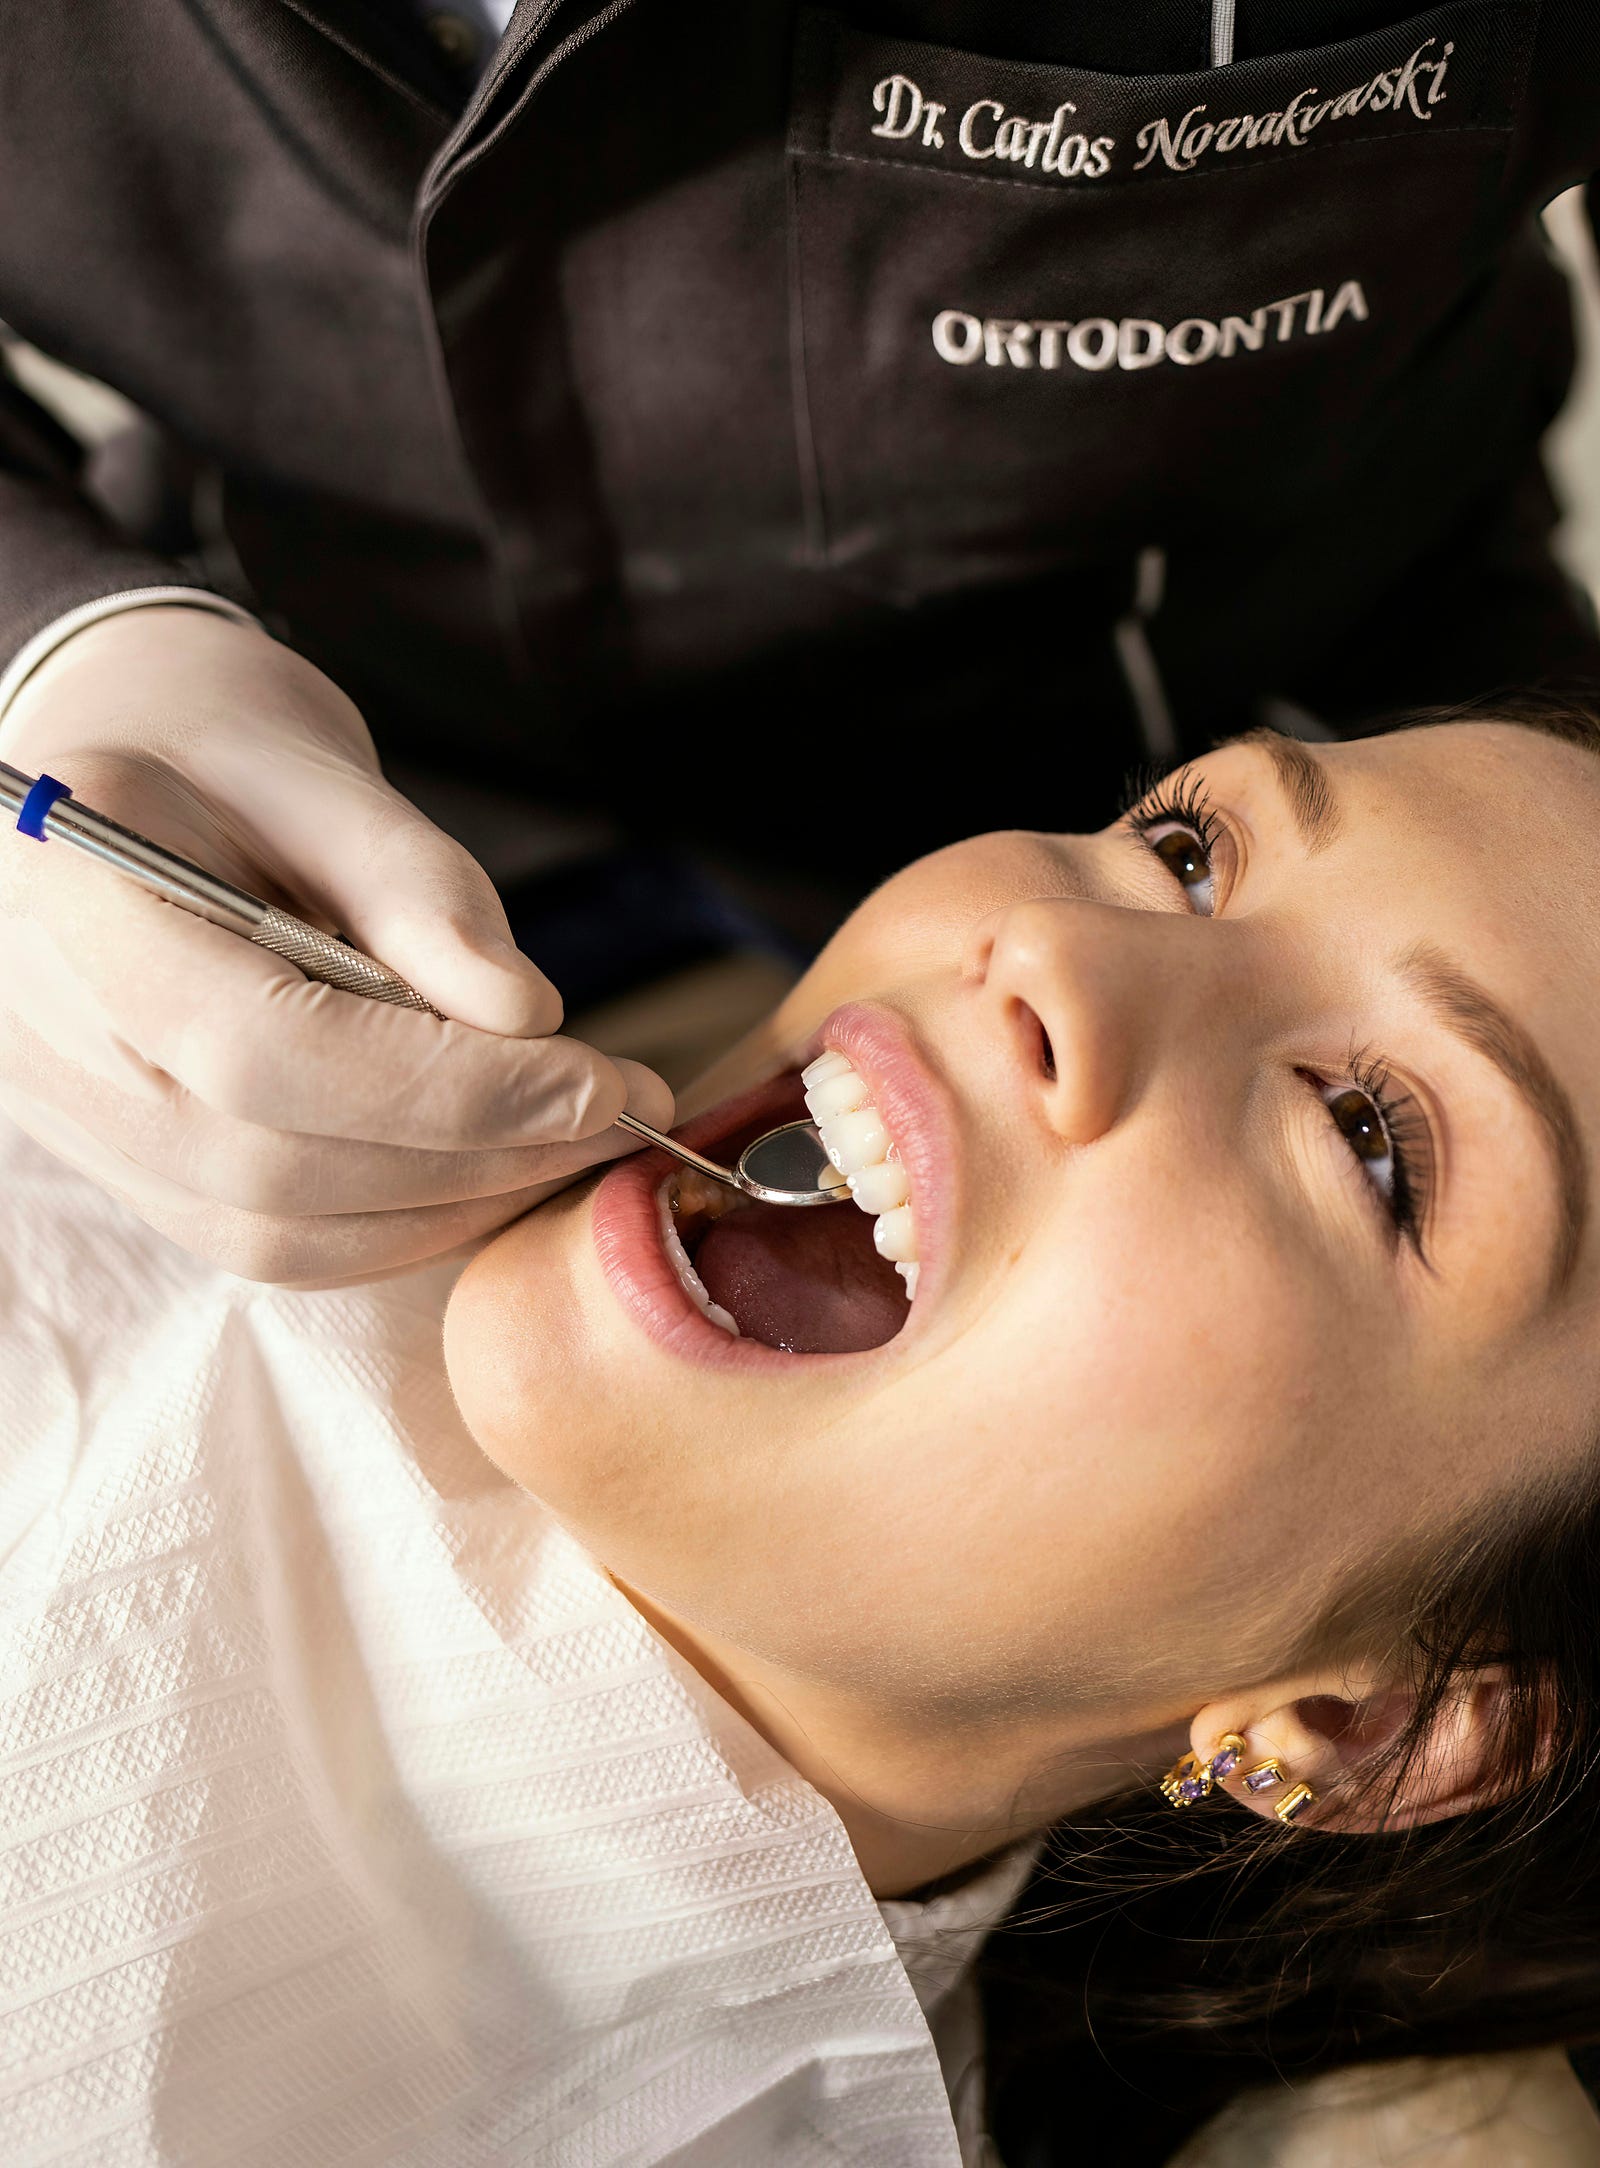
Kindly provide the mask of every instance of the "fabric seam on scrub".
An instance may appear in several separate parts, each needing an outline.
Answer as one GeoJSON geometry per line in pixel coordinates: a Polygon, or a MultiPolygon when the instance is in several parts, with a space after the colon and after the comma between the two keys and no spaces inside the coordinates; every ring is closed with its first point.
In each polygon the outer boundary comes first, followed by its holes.
{"type": "Polygon", "coordinates": [[[1166,554],[1158,545],[1141,550],[1137,559],[1136,592],[1131,609],[1113,625],[1113,642],[1121,672],[1134,707],[1146,753],[1153,760],[1168,762],[1177,757],[1178,740],[1170,702],[1145,627],[1160,607],[1165,580],[1166,554]]]}
{"type": "MultiPolygon", "coordinates": [[[[1171,705],[1145,628],[1160,606],[1165,580],[1165,552],[1156,546],[1140,551],[1137,562],[1137,588],[1132,609],[1115,624],[1112,637],[1124,680],[1132,699],[1147,753],[1154,759],[1169,761],[1176,757],[1178,746],[1171,705]]],[[[1234,54],[1236,0],[1212,0],[1210,35],[1210,67],[1231,66],[1234,54]]]]}
{"type": "Polygon", "coordinates": [[[1211,20],[1210,47],[1210,66],[1215,67],[1232,65],[1234,53],[1236,0],[1213,0],[1211,20]]]}

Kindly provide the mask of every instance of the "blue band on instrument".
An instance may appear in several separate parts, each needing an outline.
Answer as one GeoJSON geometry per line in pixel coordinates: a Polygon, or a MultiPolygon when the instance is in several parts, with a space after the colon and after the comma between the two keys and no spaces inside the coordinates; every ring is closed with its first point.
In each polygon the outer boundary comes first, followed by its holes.
{"type": "Polygon", "coordinates": [[[29,789],[16,820],[16,827],[19,832],[39,840],[46,840],[43,830],[44,819],[57,800],[71,795],[70,787],[46,774],[41,774],[29,789]]]}

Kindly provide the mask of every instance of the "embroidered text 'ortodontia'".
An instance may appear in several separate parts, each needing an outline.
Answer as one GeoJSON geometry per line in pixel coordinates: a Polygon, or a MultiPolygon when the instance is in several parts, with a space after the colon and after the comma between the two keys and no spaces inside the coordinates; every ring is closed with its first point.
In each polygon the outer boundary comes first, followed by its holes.
{"type": "Polygon", "coordinates": [[[1365,323],[1370,313],[1361,282],[1348,279],[1329,296],[1326,288],[1316,288],[1258,307],[1248,315],[1224,315],[1218,320],[1190,316],[1170,327],[1142,318],[1029,319],[982,316],[952,308],[936,314],[930,327],[935,352],[948,364],[963,366],[982,361],[993,367],[1059,370],[1064,361],[1090,373],[1114,368],[1136,372],[1167,361],[1183,367],[1249,352],[1302,335],[1324,336],[1346,319],[1365,323]]]}

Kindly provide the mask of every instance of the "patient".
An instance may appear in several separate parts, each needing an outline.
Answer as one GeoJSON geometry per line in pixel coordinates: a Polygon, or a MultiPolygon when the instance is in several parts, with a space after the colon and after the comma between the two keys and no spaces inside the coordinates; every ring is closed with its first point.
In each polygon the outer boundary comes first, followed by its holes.
{"type": "MultiPolygon", "coordinates": [[[[1056,1827],[1072,1902],[1111,1894],[1125,1931],[1098,1930],[1107,2040],[1121,2023],[1311,2064],[1600,2033],[1592,1764],[1600,1748],[1600,1329],[1587,1175],[1600,1108],[1600,736],[1581,717],[1527,709],[1525,721],[1454,721],[1315,750],[1260,732],[1189,765],[1098,836],[998,833],[949,847],[889,879],[845,924],[779,1010],[704,1081],[688,1140],[726,1160],[746,1137],[803,1112],[801,1072],[855,1202],[806,1213],[737,1205],[647,1153],[563,1194],[484,1247],[457,1282],[444,1333],[452,1389],[484,1451],[554,1512],[651,1623],[835,1805],[876,1896],[917,1892],[1025,1835],[1056,1827]]],[[[1078,1983],[1044,2017],[1094,2026],[1078,1983]]]]}
{"type": "Polygon", "coordinates": [[[775,1214],[638,1153],[465,1253],[375,1283],[325,1290],[256,1285],[180,1248],[20,1129],[0,1124],[0,2159],[465,2164],[518,2156],[598,2168],[996,2168],[1044,2168],[1104,2150],[1125,2167],[1587,2164],[1600,2127],[1559,2046],[1600,2034],[1600,1480],[1596,1238],[1584,1195],[1599,1110],[1600,730],[1584,715],[1526,710],[1327,747],[1256,736],[1193,762],[1102,835],[978,837],[897,874],[855,914],[773,1018],[706,1080],[691,1135],[720,1152],[811,1102],[854,1193],[841,1205],[775,1214]]]}

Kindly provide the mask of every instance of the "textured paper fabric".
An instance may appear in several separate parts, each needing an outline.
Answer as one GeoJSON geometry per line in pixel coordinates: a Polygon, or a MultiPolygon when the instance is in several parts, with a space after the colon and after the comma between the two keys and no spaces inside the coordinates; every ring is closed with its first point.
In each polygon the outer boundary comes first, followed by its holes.
{"type": "MultiPolygon", "coordinates": [[[[959,1943],[976,1886],[925,1906],[876,1906],[834,1810],[643,1621],[586,1551],[481,1456],[454,1411],[439,1352],[439,1319],[459,1263],[357,1289],[299,1295],[233,1279],[182,1252],[0,1120],[0,2159],[12,2168],[467,2168],[490,2162],[560,2168],[959,2168],[961,2154],[935,2042],[888,1925],[892,1917],[937,2013],[952,1997],[924,1960],[946,1924],[959,1943]]],[[[984,1878],[1004,1903],[1028,1862],[1015,1854],[984,1878]]]]}
{"type": "Polygon", "coordinates": [[[964,2168],[1004,2168],[987,2132],[983,2020],[972,1965],[988,1932],[1018,1900],[1042,1848],[1042,1837],[1016,1845],[970,1882],[938,1899],[919,1904],[898,1900],[882,1900],[878,1906],[930,2024],[954,2115],[964,2168]]]}

